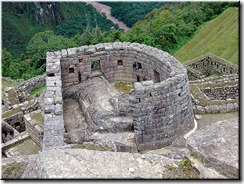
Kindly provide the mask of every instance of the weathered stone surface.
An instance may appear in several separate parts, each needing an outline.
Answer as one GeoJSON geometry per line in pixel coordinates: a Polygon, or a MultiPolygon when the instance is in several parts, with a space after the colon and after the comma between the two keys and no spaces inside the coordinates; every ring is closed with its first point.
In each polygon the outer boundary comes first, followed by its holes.
{"type": "Polygon", "coordinates": [[[162,178],[167,170],[166,165],[175,165],[174,159],[170,159],[160,155],[152,154],[143,154],[145,155],[138,154],[113,152],[101,151],[94,151],[82,149],[67,149],[63,150],[54,150],[42,152],[38,157],[35,162],[32,162],[27,168],[21,178],[60,179],[72,179],[70,178],[83,179],[87,178],[100,179],[131,178],[146,178],[151,179],[162,178]]]}
{"type": "Polygon", "coordinates": [[[175,139],[170,146],[173,147],[182,148],[186,147],[186,139],[182,136],[181,135],[175,139]]]}
{"type": "Polygon", "coordinates": [[[55,107],[55,114],[57,115],[61,115],[62,114],[62,110],[63,110],[61,105],[60,104],[56,104],[55,107]]]}
{"type": "Polygon", "coordinates": [[[195,117],[197,120],[200,120],[202,116],[198,114],[196,114],[195,117]]]}
{"type": "Polygon", "coordinates": [[[205,113],[205,109],[201,106],[197,105],[196,108],[197,112],[200,114],[204,114],[205,113]]]}
{"type": "Polygon", "coordinates": [[[239,97],[238,90],[239,92],[239,85],[237,84],[233,85],[227,85],[219,87],[219,86],[214,87],[210,87],[202,88],[201,91],[203,91],[204,94],[207,95],[210,100],[227,100],[238,99],[239,97]]]}
{"type": "Polygon", "coordinates": [[[239,167],[238,164],[239,159],[238,148],[238,127],[239,129],[238,123],[238,119],[234,119],[218,122],[214,124],[202,128],[191,135],[189,137],[187,140],[187,146],[192,153],[198,158],[204,161],[203,162],[212,167],[224,175],[230,178],[238,178],[239,167]]]}
{"type": "MultiPolygon", "coordinates": [[[[118,108],[114,107],[115,104],[111,104],[111,100],[113,97],[120,96],[120,94],[117,89],[113,86],[103,77],[93,77],[93,78],[69,89],[64,91],[64,96],[69,96],[71,95],[66,95],[71,93],[76,94],[78,101],[82,107],[84,114],[87,118],[86,119],[89,125],[94,125],[93,128],[96,128],[92,131],[99,131],[104,132],[108,131],[111,132],[128,131],[132,129],[132,123],[133,121],[131,117],[120,116],[120,112],[121,108],[117,104],[118,108]]],[[[126,111],[122,108],[122,112],[126,111]]]]}
{"type": "Polygon", "coordinates": [[[53,98],[45,98],[44,103],[47,105],[53,105],[54,103],[54,102],[53,98]]]}
{"type": "Polygon", "coordinates": [[[88,138],[95,143],[103,144],[102,145],[108,146],[117,152],[138,152],[137,149],[134,136],[135,136],[134,132],[125,132],[109,133],[105,133],[107,134],[97,132],[88,138]]]}

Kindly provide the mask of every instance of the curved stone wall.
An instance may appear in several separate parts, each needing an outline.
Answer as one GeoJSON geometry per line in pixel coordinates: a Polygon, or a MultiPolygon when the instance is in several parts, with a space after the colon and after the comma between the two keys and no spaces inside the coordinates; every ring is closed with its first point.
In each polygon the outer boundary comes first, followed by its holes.
{"type": "Polygon", "coordinates": [[[60,51],[62,56],[61,60],[61,69],[62,83],[64,88],[74,84],[76,84],[90,77],[92,73],[92,69],[91,65],[93,61],[100,61],[100,71],[104,74],[105,78],[111,82],[116,81],[132,82],[136,82],[146,80],[152,80],[156,82],[162,81],[179,73],[184,73],[185,71],[184,67],[173,57],[167,53],[152,47],[141,44],[125,42],[122,43],[118,42],[113,43],[108,43],[100,44],[89,46],[84,46],[60,51]]]}
{"type": "MultiPolygon", "coordinates": [[[[189,90],[187,72],[184,66],[173,57],[167,53],[152,47],[137,43],[121,42],[106,43],[89,46],[84,46],[50,53],[47,53],[47,90],[46,94],[57,94],[55,91],[59,88],[62,79],[62,88],[77,84],[91,77],[94,69],[99,69],[107,80],[111,82],[117,81],[134,82],[134,90],[130,93],[129,101],[132,112],[134,126],[138,150],[150,149],[168,145],[179,135],[185,133],[194,126],[193,113],[190,94],[189,90]]],[[[47,107],[45,113],[61,116],[55,113],[55,96],[51,97],[49,95],[49,100],[45,103],[47,107]]],[[[44,129],[44,140],[45,138],[45,127],[44,129]]]]}

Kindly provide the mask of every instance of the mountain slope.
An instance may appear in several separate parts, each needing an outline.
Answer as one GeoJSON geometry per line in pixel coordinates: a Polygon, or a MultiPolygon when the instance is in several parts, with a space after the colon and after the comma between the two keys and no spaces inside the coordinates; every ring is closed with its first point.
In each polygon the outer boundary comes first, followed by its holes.
{"type": "Polygon", "coordinates": [[[188,60],[202,55],[208,52],[210,52],[238,65],[239,59],[239,51],[238,53],[239,47],[239,24],[238,20],[239,14],[238,8],[228,8],[224,12],[214,19],[206,23],[198,33],[185,45],[174,54],[174,55],[179,61],[184,62],[188,60]]]}
{"type": "Polygon", "coordinates": [[[112,29],[110,27],[116,27],[110,20],[106,19],[105,15],[100,14],[90,5],[88,5],[84,2],[2,2],[2,43],[5,48],[13,54],[23,54],[30,39],[37,33],[46,30],[54,30],[56,34],[59,34],[67,37],[74,36],[78,33],[82,33],[87,28],[91,29],[97,26],[101,27],[103,31],[112,29]]]}

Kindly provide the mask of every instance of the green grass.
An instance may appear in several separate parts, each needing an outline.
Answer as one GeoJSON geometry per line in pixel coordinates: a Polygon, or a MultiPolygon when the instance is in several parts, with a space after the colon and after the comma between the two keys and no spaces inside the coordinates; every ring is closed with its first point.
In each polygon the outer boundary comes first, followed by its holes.
{"type": "Polygon", "coordinates": [[[14,88],[20,85],[21,82],[17,82],[9,81],[5,79],[2,79],[2,84],[1,89],[3,94],[4,92],[4,88],[7,87],[14,87],[14,88]]]}
{"type": "MultiPolygon", "coordinates": [[[[32,138],[28,137],[26,138],[21,140],[17,142],[12,145],[10,145],[6,147],[4,147],[3,152],[6,153],[8,152],[9,154],[12,150],[14,152],[13,156],[26,155],[38,154],[41,149],[39,145],[35,143],[35,142],[32,138]]],[[[11,154],[12,156],[12,153],[11,154]]]]}
{"type": "Polygon", "coordinates": [[[22,162],[15,162],[5,165],[2,166],[2,178],[5,179],[20,179],[22,174],[24,173],[26,166],[27,168],[28,163],[26,162],[20,161],[22,162]]]}
{"type": "Polygon", "coordinates": [[[20,112],[21,107],[19,107],[17,108],[12,110],[6,111],[6,112],[2,114],[2,118],[6,118],[11,116],[19,112],[20,112]]]}
{"type": "Polygon", "coordinates": [[[35,89],[30,92],[31,97],[32,96],[35,96],[43,92],[44,90],[45,92],[46,86],[45,84],[41,86],[40,87],[35,89]]]}
{"type": "Polygon", "coordinates": [[[220,77],[224,75],[220,72],[218,71],[209,76],[210,77],[220,77]]]}
{"type": "Polygon", "coordinates": [[[238,12],[238,8],[229,8],[220,15],[214,19],[206,23],[196,35],[185,45],[174,54],[174,55],[180,62],[184,62],[207,53],[210,52],[231,62],[237,64],[239,63],[238,51],[239,49],[239,35],[238,28],[239,30],[238,18],[239,14],[238,12]]]}
{"type": "Polygon", "coordinates": [[[129,94],[129,91],[133,89],[134,89],[134,87],[133,83],[123,82],[114,82],[113,84],[117,90],[121,92],[122,93],[129,94]]]}
{"type": "Polygon", "coordinates": [[[31,119],[35,121],[37,124],[37,125],[42,126],[43,126],[44,122],[44,118],[42,114],[41,113],[41,112],[37,113],[31,113],[30,115],[31,119]]]}
{"type": "Polygon", "coordinates": [[[9,110],[5,112],[2,114],[2,118],[7,118],[19,112],[21,112],[21,108],[23,107],[27,107],[31,104],[28,103],[27,105],[19,106],[18,108],[9,110]]]}
{"type": "Polygon", "coordinates": [[[195,168],[192,164],[192,163],[187,157],[183,157],[181,161],[180,160],[180,165],[177,167],[171,166],[173,165],[168,165],[166,166],[167,170],[164,174],[165,176],[166,177],[170,179],[198,179],[200,175],[200,171],[195,168]]]}
{"type": "Polygon", "coordinates": [[[240,115],[237,114],[239,113],[237,110],[236,112],[222,113],[221,115],[219,114],[202,114],[202,116],[200,120],[197,120],[198,126],[197,124],[197,129],[199,129],[208,125],[214,124],[215,123],[219,121],[227,120],[229,119],[236,118],[240,115]]]}

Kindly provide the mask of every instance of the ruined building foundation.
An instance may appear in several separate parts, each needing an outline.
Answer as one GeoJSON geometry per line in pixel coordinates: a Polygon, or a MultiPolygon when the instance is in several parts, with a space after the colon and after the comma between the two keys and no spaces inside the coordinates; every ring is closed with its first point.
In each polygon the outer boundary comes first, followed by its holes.
{"type": "Polygon", "coordinates": [[[54,52],[48,52],[46,60],[46,85],[44,117],[44,133],[42,149],[44,150],[58,148],[64,146],[64,137],[65,133],[63,111],[63,97],[68,96],[74,98],[79,104],[84,114],[87,125],[88,135],[98,132],[104,133],[109,132],[117,133],[115,132],[131,131],[135,132],[135,140],[138,151],[157,148],[169,145],[177,137],[186,133],[193,128],[194,124],[193,112],[190,93],[188,83],[187,71],[183,65],[172,56],[165,52],[152,47],[137,43],[121,42],[113,43],[101,43],[96,45],[76,47],[54,52]],[[111,84],[117,81],[126,82],[130,82],[134,83],[134,89],[127,95],[121,95],[111,84]],[[93,90],[89,87],[99,85],[99,89],[107,89],[107,92],[96,93],[96,86],[93,90]],[[105,98],[100,98],[100,93],[105,98]],[[75,86],[76,90],[71,91],[75,86]]]}

